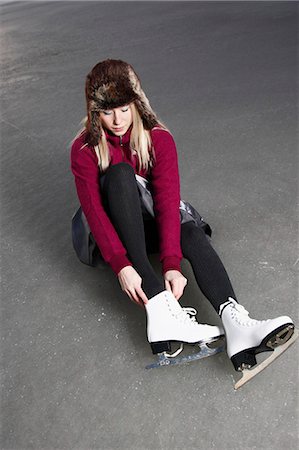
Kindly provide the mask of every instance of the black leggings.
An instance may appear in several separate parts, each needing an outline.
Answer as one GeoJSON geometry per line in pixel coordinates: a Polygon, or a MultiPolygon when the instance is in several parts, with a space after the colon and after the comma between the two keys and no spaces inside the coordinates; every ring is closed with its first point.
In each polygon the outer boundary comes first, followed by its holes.
{"type": "MultiPolygon", "coordinates": [[[[114,226],[128,254],[130,260],[142,279],[142,287],[148,298],[152,297],[165,289],[164,281],[158,277],[148,259],[148,253],[158,252],[158,236],[155,219],[147,220],[143,216],[138,189],[133,168],[126,163],[120,163],[109,167],[102,182],[102,187],[105,207],[114,226]]],[[[181,225],[181,247],[183,255],[191,264],[198,286],[218,313],[219,306],[226,301],[229,296],[236,298],[227,273],[219,257],[211,245],[203,230],[190,222],[181,225]]]]}

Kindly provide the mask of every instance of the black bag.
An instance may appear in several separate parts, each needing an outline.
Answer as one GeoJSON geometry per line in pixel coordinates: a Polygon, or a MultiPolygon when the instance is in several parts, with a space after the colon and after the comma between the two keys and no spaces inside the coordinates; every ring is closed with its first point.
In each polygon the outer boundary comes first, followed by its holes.
{"type": "Polygon", "coordinates": [[[96,256],[98,248],[96,243],[91,232],[85,216],[83,212],[81,207],[75,212],[72,218],[72,238],[73,246],[78,257],[81,262],[88,265],[92,266],[96,266],[96,256]]]}
{"type": "MultiPolygon", "coordinates": [[[[104,261],[91,232],[86,218],[80,206],[79,208],[72,217],[72,240],[75,251],[80,261],[85,264],[95,267],[100,261],[104,261]]],[[[202,228],[208,237],[211,237],[212,233],[211,227],[204,221],[202,217],[191,204],[182,200],[180,202],[180,214],[181,224],[193,221],[195,225],[202,228]]],[[[136,174],[136,179],[140,197],[143,215],[144,215],[145,219],[150,219],[155,217],[154,214],[153,201],[149,186],[148,180],[136,174]]]]}
{"type": "MultiPolygon", "coordinates": [[[[202,227],[206,234],[211,238],[212,232],[211,227],[205,222],[203,218],[191,204],[181,199],[179,208],[180,210],[180,218],[181,224],[193,221],[198,227],[202,227]]],[[[138,175],[135,175],[140,196],[143,214],[151,218],[155,217],[153,204],[153,200],[152,195],[150,189],[150,182],[146,179],[138,175]]]]}

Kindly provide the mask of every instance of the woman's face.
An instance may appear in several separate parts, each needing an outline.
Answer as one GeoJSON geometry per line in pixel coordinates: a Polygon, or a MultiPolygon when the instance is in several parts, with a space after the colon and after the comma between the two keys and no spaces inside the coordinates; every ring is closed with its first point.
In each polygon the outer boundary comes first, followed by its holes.
{"type": "Polygon", "coordinates": [[[100,118],[103,126],[117,136],[123,136],[129,128],[132,123],[133,117],[132,119],[132,114],[131,105],[127,105],[110,110],[100,111],[100,118]]]}

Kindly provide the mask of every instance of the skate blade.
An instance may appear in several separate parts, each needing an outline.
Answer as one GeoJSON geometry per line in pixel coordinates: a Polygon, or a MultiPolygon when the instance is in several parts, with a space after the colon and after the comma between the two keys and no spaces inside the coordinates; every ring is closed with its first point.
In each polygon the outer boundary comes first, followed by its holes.
{"type": "Polygon", "coordinates": [[[150,369],[167,366],[178,365],[191,362],[197,360],[212,356],[216,354],[224,351],[225,347],[225,342],[221,339],[216,339],[218,340],[207,343],[197,344],[201,350],[199,352],[179,357],[175,357],[170,355],[165,352],[158,354],[158,361],[155,362],[146,366],[146,369],[150,369]]]}
{"type": "Polygon", "coordinates": [[[234,389],[236,390],[238,389],[270,365],[274,361],[292,345],[295,341],[298,338],[299,334],[298,330],[294,330],[292,337],[284,344],[274,349],[272,354],[266,359],[258,365],[250,369],[244,369],[242,372],[242,378],[235,384],[234,389]]]}

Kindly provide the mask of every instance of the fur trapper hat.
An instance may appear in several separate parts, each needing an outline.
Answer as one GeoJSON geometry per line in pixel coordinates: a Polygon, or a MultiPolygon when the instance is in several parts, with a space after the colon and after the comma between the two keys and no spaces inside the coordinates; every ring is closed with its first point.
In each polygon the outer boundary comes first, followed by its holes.
{"type": "Polygon", "coordinates": [[[144,128],[150,130],[159,123],[156,115],[152,109],[148,100],[143,90],[138,76],[131,65],[121,60],[107,59],[97,64],[87,76],[85,90],[87,105],[87,119],[86,126],[87,134],[86,139],[88,143],[94,146],[98,144],[103,131],[99,115],[100,111],[112,109],[134,102],[143,122],[144,128]]]}

